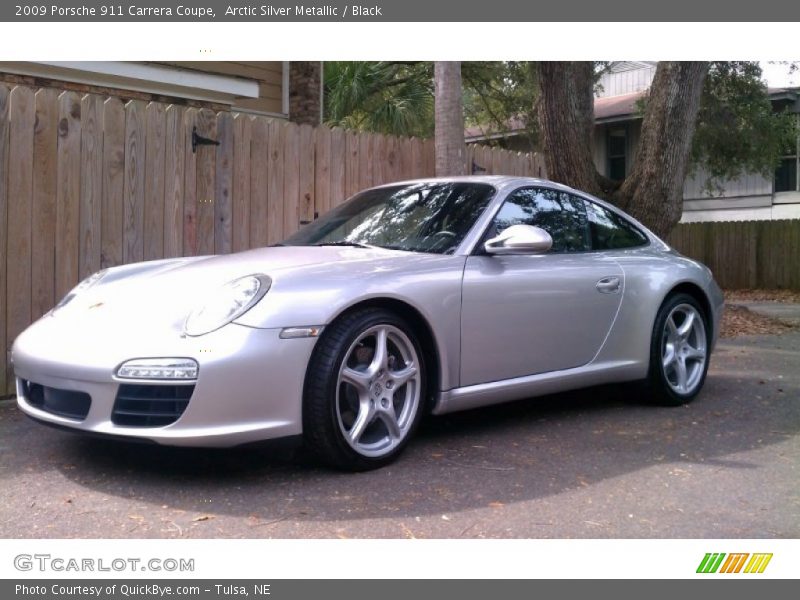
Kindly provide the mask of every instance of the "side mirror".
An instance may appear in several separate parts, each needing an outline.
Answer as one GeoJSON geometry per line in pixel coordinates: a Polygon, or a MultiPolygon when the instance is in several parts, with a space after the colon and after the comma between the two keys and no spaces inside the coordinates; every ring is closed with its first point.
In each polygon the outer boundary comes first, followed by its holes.
{"type": "Polygon", "coordinates": [[[553,241],[549,233],[539,227],[527,225],[514,225],[507,228],[499,235],[486,241],[483,247],[487,254],[500,255],[526,255],[546,253],[552,246],[553,241]]]}

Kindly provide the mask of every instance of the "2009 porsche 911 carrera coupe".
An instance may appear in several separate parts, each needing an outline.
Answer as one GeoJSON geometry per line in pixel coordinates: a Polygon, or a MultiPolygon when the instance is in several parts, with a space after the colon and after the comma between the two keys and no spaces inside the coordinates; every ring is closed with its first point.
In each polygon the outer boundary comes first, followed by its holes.
{"type": "Polygon", "coordinates": [[[316,455],[335,467],[358,470],[385,465],[402,451],[425,412],[445,413],[609,382],[643,381],[643,394],[661,403],[676,405],[691,401],[702,388],[721,317],[723,297],[708,268],[677,253],[639,223],[612,206],[587,194],[544,180],[495,176],[422,180],[386,185],[363,191],[278,245],[229,255],[169,259],[110,268],[90,276],[16,339],[12,351],[19,407],[35,420],[79,431],[186,446],[229,446],[269,439],[300,436],[316,455]]]}

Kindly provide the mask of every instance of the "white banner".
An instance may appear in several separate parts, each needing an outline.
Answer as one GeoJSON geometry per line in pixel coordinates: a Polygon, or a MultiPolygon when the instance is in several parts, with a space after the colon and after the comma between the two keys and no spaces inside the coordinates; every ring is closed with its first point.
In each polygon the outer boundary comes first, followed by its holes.
{"type": "Polygon", "coordinates": [[[362,579],[379,578],[472,579],[501,578],[546,579],[650,578],[673,579],[698,578],[715,580],[727,578],[748,579],[799,578],[800,540],[448,540],[137,540],[0,540],[0,578],[63,579],[120,578],[157,578],[362,579]]]}

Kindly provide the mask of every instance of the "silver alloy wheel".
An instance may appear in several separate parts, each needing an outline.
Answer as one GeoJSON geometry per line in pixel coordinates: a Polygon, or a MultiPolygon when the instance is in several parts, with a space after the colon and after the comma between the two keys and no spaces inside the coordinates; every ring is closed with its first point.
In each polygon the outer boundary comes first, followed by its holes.
{"type": "Polygon", "coordinates": [[[382,457],[394,450],[408,435],[420,405],[421,387],[420,363],[414,345],[405,333],[394,325],[382,324],[367,329],[359,335],[347,351],[338,376],[336,395],[336,412],[339,427],[346,441],[358,453],[367,457],[382,457]]]}
{"type": "Polygon", "coordinates": [[[672,390],[681,395],[688,395],[694,392],[702,379],[707,358],[706,332],[703,319],[696,308],[689,304],[680,304],[672,309],[666,320],[662,337],[662,367],[665,378],[672,390]]]}

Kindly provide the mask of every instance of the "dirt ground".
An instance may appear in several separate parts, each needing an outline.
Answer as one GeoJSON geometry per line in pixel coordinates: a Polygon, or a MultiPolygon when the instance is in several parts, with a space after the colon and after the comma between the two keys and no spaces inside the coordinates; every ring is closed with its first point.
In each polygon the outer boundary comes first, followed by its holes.
{"type": "Polygon", "coordinates": [[[797,325],[792,322],[751,311],[745,304],[770,302],[791,303],[800,303],[800,292],[788,290],[730,290],[725,292],[725,298],[726,304],[720,334],[724,338],[731,338],[743,335],[775,335],[788,332],[797,329],[797,325]]]}

